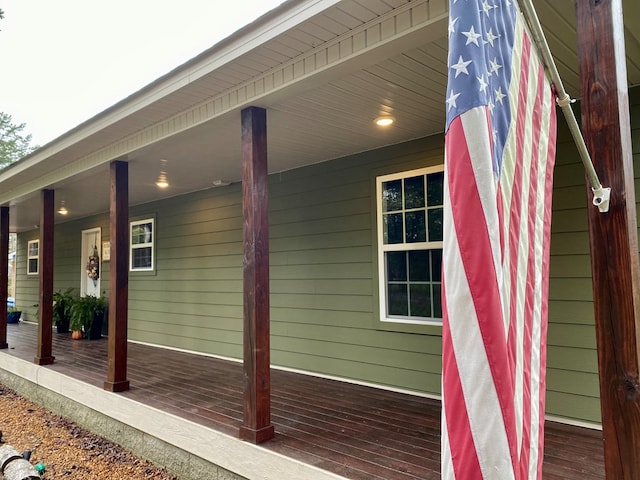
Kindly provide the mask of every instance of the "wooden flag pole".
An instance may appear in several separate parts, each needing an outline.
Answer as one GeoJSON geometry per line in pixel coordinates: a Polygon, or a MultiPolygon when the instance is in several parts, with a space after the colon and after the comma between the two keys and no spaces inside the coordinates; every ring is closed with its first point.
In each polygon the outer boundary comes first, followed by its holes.
{"type": "Polygon", "coordinates": [[[606,479],[629,480],[640,478],[640,392],[638,353],[638,337],[640,322],[640,281],[632,151],[621,0],[576,0],[576,25],[581,84],[583,134],[595,166],[601,176],[602,182],[612,188],[609,213],[603,215],[594,209],[588,209],[595,316],[605,457],[606,479]]]}

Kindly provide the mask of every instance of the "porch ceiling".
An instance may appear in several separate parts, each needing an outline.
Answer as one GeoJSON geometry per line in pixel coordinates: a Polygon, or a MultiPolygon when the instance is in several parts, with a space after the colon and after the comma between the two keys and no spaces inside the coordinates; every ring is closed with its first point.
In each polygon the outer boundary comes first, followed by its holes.
{"type": "MultiPolygon", "coordinates": [[[[27,231],[39,223],[41,188],[56,189],[56,201],[65,200],[70,215],[56,218],[60,222],[107,211],[109,202],[108,164],[112,159],[127,158],[130,166],[130,203],[137,204],[211,187],[214,180],[239,182],[241,175],[240,110],[249,104],[267,108],[269,170],[273,173],[442,132],[446,83],[447,28],[446,0],[289,0],[252,24],[118,104],[71,131],[0,174],[0,205],[10,205],[10,231],[27,231]],[[166,159],[170,187],[162,192],[153,185],[160,169],[160,159],[166,159]],[[373,119],[383,113],[390,113],[398,120],[392,128],[382,131],[373,124],[373,119]]],[[[572,97],[579,96],[578,66],[576,57],[573,1],[535,0],[535,4],[566,87],[572,97]]],[[[623,0],[629,85],[640,85],[640,27],[635,19],[640,18],[640,4],[635,0],[623,0]]]]}

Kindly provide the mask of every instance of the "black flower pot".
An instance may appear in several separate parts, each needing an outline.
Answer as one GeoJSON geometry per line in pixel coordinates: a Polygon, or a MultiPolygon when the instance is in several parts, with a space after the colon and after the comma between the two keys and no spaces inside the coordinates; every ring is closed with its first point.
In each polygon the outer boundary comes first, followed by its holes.
{"type": "Polygon", "coordinates": [[[21,312],[19,311],[15,311],[13,312],[8,312],[7,317],[7,323],[10,324],[18,324],[21,316],[21,312]]]}
{"type": "Polygon", "coordinates": [[[66,318],[57,323],[56,325],[57,333],[62,334],[70,332],[69,327],[69,320],[70,319],[66,318]]]}
{"type": "Polygon", "coordinates": [[[90,340],[99,340],[102,336],[102,331],[104,319],[104,313],[95,316],[91,324],[87,338],[90,340]]]}

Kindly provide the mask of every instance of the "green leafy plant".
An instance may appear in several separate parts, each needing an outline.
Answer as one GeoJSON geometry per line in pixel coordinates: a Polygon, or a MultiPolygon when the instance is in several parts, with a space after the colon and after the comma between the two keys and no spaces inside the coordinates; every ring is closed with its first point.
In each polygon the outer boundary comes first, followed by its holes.
{"type": "Polygon", "coordinates": [[[72,294],[74,289],[70,288],[63,292],[59,290],[53,294],[53,322],[55,326],[60,325],[70,321],[71,311],[74,302],[74,298],[72,294]]]}
{"type": "Polygon", "coordinates": [[[94,320],[98,315],[103,315],[107,308],[108,303],[106,297],[97,297],[88,295],[79,298],[74,301],[71,307],[70,314],[70,329],[73,331],[77,331],[81,330],[88,333],[94,320]]]}

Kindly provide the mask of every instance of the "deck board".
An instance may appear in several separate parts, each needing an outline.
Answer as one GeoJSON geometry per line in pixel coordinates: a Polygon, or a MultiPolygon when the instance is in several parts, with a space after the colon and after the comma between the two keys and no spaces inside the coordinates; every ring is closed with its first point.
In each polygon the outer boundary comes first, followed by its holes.
{"type": "MultiPolygon", "coordinates": [[[[262,447],[354,480],[436,480],[440,478],[440,401],[291,372],[272,369],[272,419],[277,436],[262,447]]],[[[118,394],[236,437],[242,421],[242,367],[240,363],[129,342],[128,374],[132,389],[118,394]]],[[[600,431],[565,425],[547,421],[545,427],[545,454],[542,477],[546,480],[597,480],[605,478],[602,436],[600,431]]],[[[53,353],[56,363],[46,367],[101,388],[106,378],[107,339],[72,341],[69,335],[53,334],[53,353]]],[[[36,350],[36,326],[28,324],[8,326],[9,349],[0,351],[33,362],[36,350]]]]}

